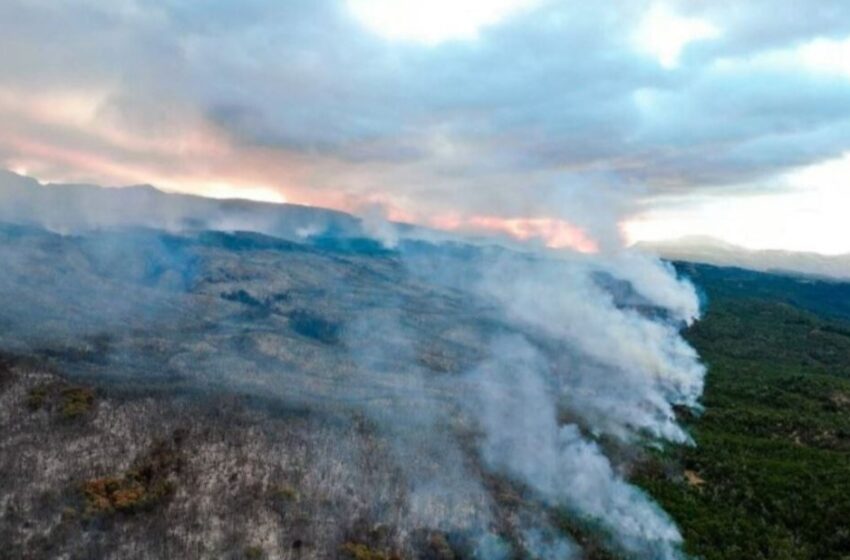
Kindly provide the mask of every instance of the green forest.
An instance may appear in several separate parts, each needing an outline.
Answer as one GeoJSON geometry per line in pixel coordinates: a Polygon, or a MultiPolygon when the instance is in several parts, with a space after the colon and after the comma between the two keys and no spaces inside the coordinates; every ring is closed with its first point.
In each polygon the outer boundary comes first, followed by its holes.
{"type": "Polygon", "coordinates": [[[684,535],[688,555],[709,560],[850,559],[850,284],[788,277],[690,264],[677,264],[679,272],[691,278],[705,296],[705,316],[685,333],[709,367],[703,403],[706,410],[700,415],[681,414],[697,445],[659,450],[636,474],[636,479],[676,521],[684,535]]]}

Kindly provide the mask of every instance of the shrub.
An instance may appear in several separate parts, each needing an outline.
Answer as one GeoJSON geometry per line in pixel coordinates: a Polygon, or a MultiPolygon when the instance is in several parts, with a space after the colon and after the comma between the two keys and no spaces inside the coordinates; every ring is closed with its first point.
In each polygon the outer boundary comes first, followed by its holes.
{"type": "Polygon", "coordinates": [[[79,418],[87,414],[93,409],[94,399],[94,392],[91,388],[79,387],[70,387],[62,390],[61,414],[64,419],[74,419],[79,418]]]}
{"type": "Polygon", "coordinates": [[[244,556],[245,556],[246,560],[261,560],[264,556],[264,552],[262,548],[258,546],[250,546],[246,548],[244,556]]]}
{"type": "Polygon", "coordinates": [[[48,385],[41,384],[33,388],[29,391],[26,403],[28,408],[32,411],[40,410],[45,404],[48,394],[48,385]]]}
{"type": "Polygon", "coordinates": [[[272,490],[271,495],[273,499],[286,502],[293,502],[298,501],[299,497],[297,490],[290,485],[283,484],[275,486],[272,490]]]}
{"type": "Polygon", "coordinates": [[[431,558],[434,560],[455,560],[456,556],[454,551],[446,537],[443,533],[435,532],[429,536],[427,544],[428,552],[427,557],[431,558]]]}
{"type": "Polygon", "coordinates": [[[360,543],[348,542],[341,547],[343,553],[348,557],[354,560],[401,560],[397,554],[389,553],[374,549],[364,544],[360,543]]]}
{"type": "Polygon", "coordinates": [[[338,343],[340,338],[342,329],[340,325],[324,318],[307,310],[299,309],[292,311],[289,315],[289,322],[294,331],[305,337],[313,339],[326,344],[334,344],[338,343]]]}
{"type": "Polygon", "coordinates": [[[159,442],[145,455],[136,461],[133,467],[120,476],[94,479],[85,482],[82,488],[86,503],[86,512],[90,515],[107,514],[115,512],[132,513],[148,509],[161,503],[174,492],[175,486],[169,477],[180,468],[181,460],[178,450],[163,442],[159,442]]]}
{"type": "Polygon", "coordinates": [[[102,478],[90,480],[84,483],[83,490],[86,500],[86,511],[89,515],[98,514],[107,514],[117,511],[127,513],[137,512],[148,508],[158,503],[173,492],[173,485],[167,481],[160,481],[150,486],[146,486],[131,477],[123,478],[102,478]]]}

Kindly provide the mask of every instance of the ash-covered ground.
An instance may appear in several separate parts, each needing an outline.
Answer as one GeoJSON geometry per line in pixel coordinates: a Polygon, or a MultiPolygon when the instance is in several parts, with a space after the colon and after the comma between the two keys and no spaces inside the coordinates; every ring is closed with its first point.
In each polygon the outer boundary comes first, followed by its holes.
{"type": "MultiPolygon", "coordinates": [[[[409,525],[408,482],[393,461],[392,451],[365,418],[350,417],[344,422],[310,414],[271,410],[241,396],[202,400],[151,393],[125,393],[76,385],[31,363],[6,360],[3,366],[2,411],[0,535],[3,558],[253,558],[414,557],[452,558],[459,549],[476,544],[461,530],[453,535],[430,527],[409,525]]],[[[458,514],[471,519],[481,515],[485,504],[469,500],[458,514]]]]}
{"type": "MultiPolygon", "coordinates": [[[[229,231],[188,215],[204,213],[188,203],[178,222],[156,223],[161,210],[148,204],[144,220],[81,224],[78,208],[46,217],[28,197],[23,219],[10,218],[0,228],[0,349],[4,353],[0,447],[0,516],[5,557],[130,558],[585,558],[680,558],[681,537],[673,521],[627,478],[645,446],[689,442],[673,408],[698,408],[704,370],[678,331],[697,317],[698,303],[692,287],[659,261],[632,253],[598,256],[530,251],[405,235],[379,241],[353,219],[310,227],[308,211],[299,208],[297,229],[284,214],[252,232],[229,231]]],[[[161,202],[162,193],[130,190],[128,196],[161,202]]],[[[245,208],[238,206],[241,224],[249,223],[245,208]]]]}

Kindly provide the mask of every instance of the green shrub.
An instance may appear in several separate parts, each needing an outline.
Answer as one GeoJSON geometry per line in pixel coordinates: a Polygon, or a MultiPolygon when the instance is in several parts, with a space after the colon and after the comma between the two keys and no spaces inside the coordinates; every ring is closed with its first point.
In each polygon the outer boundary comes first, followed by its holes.
{"type": "Polygon", "coordinates": [[[265,555],[263,549],[259,546],[250,546],[245,549],[245,555],[246,560],[258,560],[262,559],[265,555]]]}
{"type": "Polygon", "coordinates": [[[26,403],[28,408],[32,411],[40,410],[45,404],[48,396],[49,388],[46,384],[41,384],[34,387],[29,391],[26,403]]]}
{"type": "Polygon", "coordinates": [[[846,284],[805,282],[761,274],[691,267],[697,274],[696,282],[706,291],[709,303],[705,317],[685,333],[709,367],[704,396],[705,414],[684,419],[697,445],[671,448],[647,458],[650,463],[635,470],[633,480],[647,490],[676,521],[685,539],[685,553],[706,560],[755,560],[843,558],[850,549],[850,532],[844,528],[850,515],[850,368],[850,324],[825,313],[847,309],[848,300],[828,297],[831,292],[848,289],[846,284]],[[799,298],[800,306],[786,303],[799,298]],[[668,465],[679,465],[678,473],[668,465]]]}
{"type": "Polygon", "coordinates": [[[95,395],[93,389],[84,387],[70,387],[62,390],[61,413],[62,417],[69,420],[79,418],[91,412],[93,408],[95,395]]]}
{"type": "Polygon", "coordinates": [[[282,484],[274,487],[271,492],[271,497],[276,500],[287,502],[295,502],[299,500],[299,496],[297,490],[291,486],[286,484],[282,484]]]}
{"type": "Polygon", "coordinates": [[[371,548],[365,544],[359,543],[349,542],[342,545],[342,552],[349,558],[353,560],[400,560],[400,556],[394,554],[381,551],[371,548]]]}

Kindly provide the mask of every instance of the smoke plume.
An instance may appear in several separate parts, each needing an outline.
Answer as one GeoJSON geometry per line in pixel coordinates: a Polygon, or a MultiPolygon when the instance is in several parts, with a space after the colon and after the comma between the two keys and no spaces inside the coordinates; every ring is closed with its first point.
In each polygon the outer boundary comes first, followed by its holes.
{"type": "Polygon", "coordinates": [[[692,286],[661,261],[626,251],[595,255],[512,248],[428,234],[369,217],[364,221],[342,214],[297,207],[211,201],[159,193],[153,189],[105,190],[89,187],[43,186],[13,175],[0,175],[0,258],[6,267],[0,279],[0,348],[18,352],[48,352],[73,374],[110,383],[164,386],[200,394],[236,391],[331,417],[359,417],[383,436],[409,488],[401,511],[375,514],[410,531],[426,526],[465,535],[474,556],[490,560],[521,552],[536,558],[579,558],[581,547],[556,529],[553,515],[566,514],[595,529],[616,549],[639,558],[680,558],[681,537],[673,521],[625,476],[629,452],[647,445],[690,442],[674,413],[674,406],[698,408],[705,368],[678,332],[698,318],[699,304],[692,286]],[[508,522],[498,517],[500,504],[492,491],[494,477],[516,486],[525,497],[508,522]]]}

